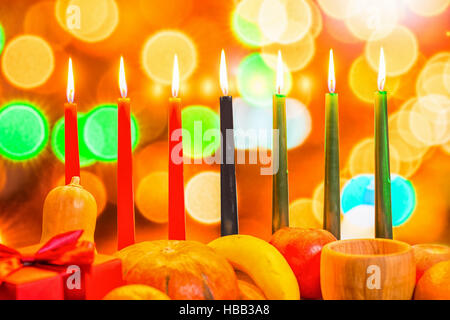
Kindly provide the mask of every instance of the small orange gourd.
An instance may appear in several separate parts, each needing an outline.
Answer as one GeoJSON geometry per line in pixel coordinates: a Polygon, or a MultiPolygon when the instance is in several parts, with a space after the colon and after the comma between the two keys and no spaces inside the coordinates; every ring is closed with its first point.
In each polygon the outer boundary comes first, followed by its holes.
{"type": "Polygon", "coordinates": [[[83,229],[84,231],[80,239],[94,242],[94,236],[97,214],[97,206],[94,197],[80,185],[80,177],[73,177],[70,184],[57,187],[50,191],[45,200],[43,211],[43,220],[41,242],[45,242],[54,236],[61,233],[69,231],[83,229]]]}

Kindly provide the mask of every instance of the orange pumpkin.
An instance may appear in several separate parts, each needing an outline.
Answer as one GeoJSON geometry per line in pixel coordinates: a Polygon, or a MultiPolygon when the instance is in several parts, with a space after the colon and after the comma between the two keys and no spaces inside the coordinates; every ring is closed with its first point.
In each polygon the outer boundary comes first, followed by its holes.
{"type": "Polygon", "coordinates": [[[109,292],[102,300],[170,300],[170,298],[164,293],[152,287],[144,285],[134,284],[136,285],[127,285],[116,288],[109,292]]]}
{"type": "Polygon", "coordinates": [[[84,232],[80,239],[94,242],[94,236],[97,213],[97,206],[94,197],[80,185],[80,177],[73,177],[69,185],[57,187],[50,191],[45,200],[43,211],[43,220],[41,242],[45,242],[54,236],[61,233],[74,230],[83,229],[84,232]]]}
{"type": "Polygon", "coordinates": [[[128,284],[143,284],[151,286],[165,292],[171,299],[202,300],[210,300],[215,299],[220,300],[239,299],[239,290],[236,275],[232,267],[226,259],[218,255],[209,247],[201,243],[194,241],[159,240],[143,242],[129,246],[116,253],[118,257],[122,259],[124,278],[128,284]]]}

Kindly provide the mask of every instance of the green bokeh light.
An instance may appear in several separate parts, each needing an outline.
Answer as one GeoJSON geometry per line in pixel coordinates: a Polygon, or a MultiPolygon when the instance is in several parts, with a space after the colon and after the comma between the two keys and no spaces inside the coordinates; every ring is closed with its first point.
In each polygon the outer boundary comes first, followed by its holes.
{"type": "Polygon", "coordinates": [[[235,10],[232,15],[232,25],[231,23],[232,30],[239,41],[246,45],[253,47],[258,47],[264,44],[264,37],[258,25],[248,20],[241,16],[237,10],[235,10]]]}
{"type": "MultiPolygon", "coordinates": [[[[62,117],[54,125],[51,137],[51,146],[53,151],[58,159],[64,163],[65,161],[65,126],[64,117],[62,117]]],[[[85,167],[93,164],[97,161],[94,156],[87,147],[84,141],[83,137],[83,133],[85,125],[86,119],[86,115],[80,113],[77,115],[78,121],[78,138],[79,146],[80,166],[85,167]]]]}
{"type": "Polygon", "coordinates": [[[0,154],[9,159],[21,161],[31,159],[37,156],[44,148],[48,140],[49,131],[47,120],[41,111],[35,106],[26,102],[12,102],[0,109],[0,154]]]}
{"type": "MultiPolygon", "coordinates": [[[[237,83],[238,89],[240,94],[245,101],[252,106],[265,107],[272,105],[272,97],[276,89],[276,71],[267,65],[260,53],[252,53],[242,60],[238,68],[237,83]]],[[[283,93],[288,93],[292,86],[292,78],[290,73],[285,71],[284,75],[284,88],[283,93]]]]}
{"type": "Polygon", "coordinates": [[[195,159],[212,156],[220,146],[220,120],[218,114],[206,106],[194,105],[185,108],[182,112],[182,126],[183,130],[188,132],[189,136],[188,137],[184,131],[183,140],[183,154],[191,158],[195,159]]]}
{"type": "MultiPolygon", "coordinates": [[[[108,161],[108,162],[117,160],[118,126],[118,114],[117,105],[111,104],[104,104],[98,106],[89,112],[86,116],[86,121],[84,127],[83,134],[84,140],[88,149],[98,161],[108,161]]],[[[131,124],[132,146],[133,150],[137,146],[139,137],[138,136],[138,124],[133,114],[131,117],[131,124]]]]}
{"type": "Polygon", "coordinates": [[[5,36],[4,30],[1,24],[0,26],[0,54],[1,54],[4,48],[5,42],[6,37],[5,36]]]}

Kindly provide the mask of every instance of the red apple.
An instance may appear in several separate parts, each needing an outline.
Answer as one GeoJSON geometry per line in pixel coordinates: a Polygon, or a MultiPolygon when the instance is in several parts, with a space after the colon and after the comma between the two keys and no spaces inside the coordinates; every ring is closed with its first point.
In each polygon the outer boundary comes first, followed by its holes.
{"type": "Polygon", "coordinates": [[[442,261],[450,260],[450,247],[445,245],[433,244],[418,244],[413,246],[416,264],[416,284],[424,273],[427,270],[435,264],[442,261]]]}
{"type": "Polygon", "coordinates": [[[308,299],[319,299],[322,297],[320,283],[320,260],[322,248],[327,243],[337,240],[329,231],[318,229],[294,228],[286,227],[279,230],[273,234],[270,243],[276,247],[286,259],[296,276],[300,289],[301,297],[308,299]]]}

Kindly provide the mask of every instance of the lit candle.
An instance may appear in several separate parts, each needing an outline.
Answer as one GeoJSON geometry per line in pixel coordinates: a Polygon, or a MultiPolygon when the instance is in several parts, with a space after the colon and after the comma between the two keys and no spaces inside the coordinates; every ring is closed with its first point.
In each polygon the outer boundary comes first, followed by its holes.
{"type": "Polygon", "coordinates": [[[391,191],[390,174],[389,151],[388,127],[387,110],[387,93],[384,88],[386,78],[385,63],[383,48],[380,48],[380,56],[378,78],[378,90],[375,94],[375,236],[378,238],[384,238],[393,239],[392,225],[391,204],[391,191]]]}
{"type": "Polygon", "coordinates": [[[79,150],[78,139],[77,116],[77,105],[74,101],[74,82],[71,57],[69,59],[67,88],[66,92],[67,98],[67,103],[64,104],[65,114],[65,180],[66,184],[70,184],[72,177],[76,176],[80,177],[80,171],[79,150]]]}
{"type": "Polygon", "coordinates": [[[220,67],[220,83],[223,94],[220,98],[220,115],[221,141],[221,222],[221,235],[224,236],[238,233],[238,214],[236,188],[235,165],[235,153],[233,123],[233,114],[232,97],[228,95],[228,84],[226,64],[224,51],[222,49],[220,67]]]}
{"type": "Polygon", "coordinates": [[[172,96],[169,100],[168,127],[169,133],[169,214],[168,220],[169,236],[169,240],[185,240],[185,216],[184,193],[183,166],[182,134],[181,133],[182,128],[181,115],[181,99],[177,97],[179,90],[179,80],[178,59],[176,54],[174,58],[172,85],[172,96]]]}
{"type": "Polygon", "coordinates": [[[329,231],[338,239],[340,239],[340,188],[339,165],[339,129],[338,125],[339,121],[338,110],[338,95],[335,91],[336,82],[334,70],[333,51],[330,50],[329,62],[328,83],[329,93],[326,93],[325,100],[325,168],[324,191],[324,211],[323,228],[329,231]]]}
{"type": "Polygon", "coordinates": [[[119,250],[135,243],[134,201],[133,190],[132,161],[131,119],[130,110],[130,100],[127,96],[127,87],[123,59],[121,56],[120,62],[119,85],[121,96],[118,100],[118,152],[117,175],[117,226],[118,248],[119,250]]]}
{"type": "Polygon", "coordinates": [[[289,211],[288,178],[287,155],[286,122],[286,97],[282,93],[284,79],[281,53],[279,50],[278,55],[278,59],[276,79],[276,84],[277,92],[273,97],[273,144],[272,159],[274,171],[273,174],[272,223],[272,233],[283,227],[289,226],[289,211]]]}

